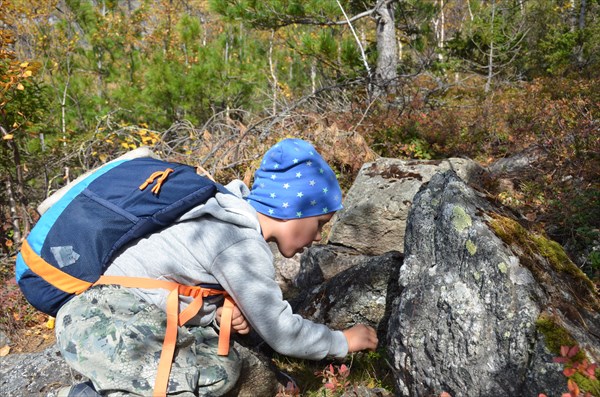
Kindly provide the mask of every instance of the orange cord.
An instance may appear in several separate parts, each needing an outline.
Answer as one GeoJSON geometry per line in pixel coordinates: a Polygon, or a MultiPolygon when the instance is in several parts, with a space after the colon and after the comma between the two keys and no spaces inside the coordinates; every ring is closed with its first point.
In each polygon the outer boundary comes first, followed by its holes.
{"type": "Polygon", "coordinates": [[[152,193],[158,195],[159,192],[164,181],[165,181],[169,174],[175,170],[168,168],[163,171],[157,171],[152,174],[143,184],[139,186],[139,190],[144,190],[148,186],[154,182],[157,177],[158,179],[156,185],[151,189],[152,193]]]}

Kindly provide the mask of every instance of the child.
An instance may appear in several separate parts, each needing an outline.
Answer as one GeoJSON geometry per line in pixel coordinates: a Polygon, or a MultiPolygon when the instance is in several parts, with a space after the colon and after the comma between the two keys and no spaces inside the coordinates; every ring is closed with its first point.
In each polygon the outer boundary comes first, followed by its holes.
{"type": "MultiPolygon", "coordinates": [[[[310,144],[298,139],[285,139],[268,150],[257,173],[251,191],[239,180],[225,186],[232,194],[219,193],[204,204],[194,208],[179,218],[175,224],[128,245],[117,254],[106,271],[106,275],[131,276],[173,281],[185,285],[218,284],[228,292],[237,305],[233,312],[232,331],[246,335],[252,327],[276,352],[295,357],[319,360],[328,356],[342,358],[349,352],[376,348],[378,342],[374,328],[360,324],[343,331],[336,331],[293,314],[276,281],[272,255],[267,242],[274,242],[284,257],[291,257],[321,238],[322,228],[342,206],[340,189],[333,171],[310,144]]],[[[56,319],[57,341],[66,360],[74,369],[91,379],[94,389],[83,383],[63,392],[63,396],[95,395],[94,388],[102,395],[150,395],[152,391],[165,332],[167,291],[156,289],[132,289],[115,286],[96,286],[72,299],[61,308],[56,319]]],[[[176,354],[171,370],[168,393],[184,396],[205,395],[222,395],[233,387],[239,376],[241,361],[233,348],[227,357],[216,355],[217,334],[211,325],[220,323],[222,297],[207,297],[198,315],[179,329],[176,354]]],[[[189,298],[181,296],[182,310],[189,298]]]]}

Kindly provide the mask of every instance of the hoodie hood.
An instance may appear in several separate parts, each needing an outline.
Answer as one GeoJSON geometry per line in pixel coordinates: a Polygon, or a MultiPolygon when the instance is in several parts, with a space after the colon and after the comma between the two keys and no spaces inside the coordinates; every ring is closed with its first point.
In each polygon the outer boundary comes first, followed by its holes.
{"type": "Polygon", "coordinates": [[[255,230],[260,233],[260,224],[258,220],[257,212],[245,199],[250,193],[249,189],[241,180],[235,180],[224,186],[231,194],[222,193],[218,193],[204,204],[195,207],[180,217],[176,222],[183,222],[203,217],[208,215],[225,222],[237,225],[246,228],[250,228],[255,230]]]}

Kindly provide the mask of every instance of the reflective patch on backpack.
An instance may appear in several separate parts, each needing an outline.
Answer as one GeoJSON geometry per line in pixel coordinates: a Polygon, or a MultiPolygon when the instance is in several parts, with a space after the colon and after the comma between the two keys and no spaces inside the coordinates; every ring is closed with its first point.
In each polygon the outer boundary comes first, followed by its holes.
{"type": "Polygon", "coordinates": [[[75,263],[80,256],[78,253],[73,250],[73,246],[62,246],[58,247],[49,247],[59,267],[62,268],[71,264],[75,263]]]}

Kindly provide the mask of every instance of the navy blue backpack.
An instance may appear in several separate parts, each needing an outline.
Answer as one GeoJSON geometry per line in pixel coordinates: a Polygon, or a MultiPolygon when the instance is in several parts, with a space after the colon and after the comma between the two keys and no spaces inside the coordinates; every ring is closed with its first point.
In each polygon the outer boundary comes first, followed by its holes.
{"type": "Polygon", "coordinates": [[[16,263],[16,277],[18,284],[28,301],[39,310],[54,317],[63,304],[92,285],[104,273],[113,255],[127,243],[168,226],[184,213],[194,207],[205,202],[219,191],[227,193],[223,186],[197,174],[194,167],[150,158],[138,158],[112,162],[100,168],[74,186],[42,216],[24,242],[16,263]]]}
{"type": "Polygon", "coordinates": [[[167,300],[167,321],[164,341],[154,387],[154,396],[165,396],[168,384],[171,365],[176,347],[178,328],[195,316],[202,306],[202,298],[212,295],[222,295],[224,299],[217,355],[228,355],[232,314],[235,303],[223,288],[208,286],[190,286],[164,280],[103,275],[115,253],[126,244],[170,225],[183,214],[197,205],[204,203],[218,192],[229,193],[223,186],[197,174],[195,168],[182,164],[166,162],[152,158],[136,158],[110,162],[74,185],[45,212],[24,241],[16,260],[16,278],[19,286],[28,301],[39,310],[54,317],[66,302],[95,285],[112,284],[137,288],[161,288],[170,291],[167,300]],[[192,296],[192,302],[179,313],[179,295],[192,296]]]}

